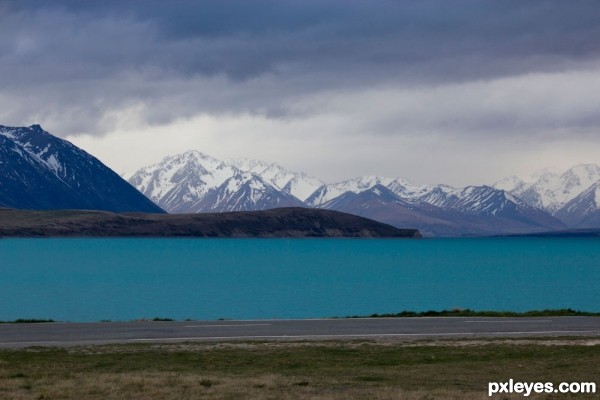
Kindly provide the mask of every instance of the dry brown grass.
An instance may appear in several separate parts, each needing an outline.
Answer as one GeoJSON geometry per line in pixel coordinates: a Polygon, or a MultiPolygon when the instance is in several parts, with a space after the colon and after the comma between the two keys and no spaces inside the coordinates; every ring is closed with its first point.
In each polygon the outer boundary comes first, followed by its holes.
{"type": "MultiPolygon", "coordinates": [[[[30,400],[67,399],[111,400],[115,399],[258,399],[311,399],[322,400],[345,399],[405,399],[409,400],[456,399],[487,399],[487,382],[511,378],[527,381],[597,381],[600,362],[600,347],[596,341],[584,339],[561,339],[557,340],[498,341],[437,341],[415,342],[373,341],[200,343],[94,346],[65,349],[37,348],[14,351],[0,351],[0,399],[30,400]]],[[[581,395],[570,396],[529,396],[530,399],[599,398],[595,395],[581,395]]],[[[496,399],[524,399],[522,395],[497,395],[496,399]]]]}
{"type": "MultiPolygon", "coordinates": [[[[201,376],[188,373],[105,373],[94,375],[75,373],[67,380],[56,381],[50,377],[37,379],[33,381],[13,380],[10,386],[3,387],[3,392],[15,400],[50,399],[87,399],[92,400],[157,399],[174,400],[185,399],[245,399],[268,400],[284,399],[321,400],[356,399],[383,399],[429,400],[433,399],[470,400],[489,399],[486,393],[479,391],[465,391],[456,389],[440,388],[408,391],[396,386],[346,386],[339,384],[312,386],[308,378],[296,377],[286,377],[275,374],[271,374],[253,377],[229,377],[205,375],[201,376]]],[[[497,396],[503,399],[516,399],[524,396],[497,396]]],[[[543,397],[530,396],[534,399],[543,397]]]]}

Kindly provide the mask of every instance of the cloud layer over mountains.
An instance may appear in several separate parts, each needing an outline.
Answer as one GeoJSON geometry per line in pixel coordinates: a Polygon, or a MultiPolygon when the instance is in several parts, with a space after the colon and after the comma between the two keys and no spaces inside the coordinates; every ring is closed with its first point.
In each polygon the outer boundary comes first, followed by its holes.
{"type": "Polygon", "coordinates": [[[311,173],[331,180],[377,171],[390,175],[403,175],[417,181],[465,183],[527,172],[534,158],[541,165],[564,167],[581,162],[597,162],[600,130],[600,47],[599,2],[519,1],[438,0],[369,2],[365,1],[178,1],[82,2],[65,0],[52,2],[0,1],[0,122],[9,125],[41,124],[81,145],[121,171],[130,172],[169,153],[196,148],[221,157],[245,156],[284,161],[293,169],[303,169],[308,159],[311,173]],[[110,149],[128,148],[142,140],[148,143],[145,155],[128,151],[129,157],[110,149]],[[164,150],[164,135],[169,135],[170,147],[164,150]],[[412,168],[426,157],[429,165],[412,168]],[[467,168],[473,164],[486,164],[480,169],[467,168]]]}

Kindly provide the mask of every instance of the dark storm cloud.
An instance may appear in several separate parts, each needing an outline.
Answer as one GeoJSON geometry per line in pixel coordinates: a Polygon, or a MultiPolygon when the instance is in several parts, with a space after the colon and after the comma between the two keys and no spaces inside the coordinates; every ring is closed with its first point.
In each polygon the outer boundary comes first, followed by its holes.
{"type": "MultiPolygon", "coordinates": [[[[293,117],[307,107],[298,107],[298,103],[326,92],[349,92],[377,88],[405,90],[547,72],[566,72],[586,67],[600,57],[600,3],[596,1],[446,0],[398,1],[272,1],[224,0],[202,1],[0,1],[0,116],[6,124],[52,121],[59,133],[100,133],[109,131],[119,110],[141,106],[145,122],[159,124],[201,113],[251,113],[274,117],[293,117]]],[[[493,123],[499,118],[513,119],[490,111],[477,121],[493,123]]],[[[584,118],[581,123],[597,126],[597,118],[584,118]]]]}
{"type": "Polygon", "coordinates": [[[50,9],[37,9],[39,17],[44,18],[46,11],[64,12],[75,17],[74,23],[84,28],[92,21],[101,20],[124,24],[114,34],[126,43],[120,43],[105,32],[89,32],[89,43],[94,49],[109,47],[105,51],[120,58],[111,60],[137,67],[143,61],[160,68],[170,68],[193,74],[224,73],[233,78],[247,78],[276,69],[279,64],[293,63],[320,68],[369,66],[378,70],[385,69],[411,72],[411,66],[426,66],[418,71],[426,79],[446,79],[461,75],[467,78],[491,76],[534,68],[551,68],[555,61],[579,60],[598,56],[600,27],[597,16],[600,6],[594,1],[485,1],[479,0],[369,1],[230,1],[215,0],[209,1],[66,2],[62,7],[53,2],[50,9]],[[148,38],[139,37],[143,32],[128,32],[128,26],[147,26],[148,38]],[[127,43],[133,38],[143,40],[141,49],[127,43]],[[450,67],[450,74],[442,74],[444,65],[450,67]],[[131,52],[128,56],[122,52],[124,45],[131,52]],[[470,62],[475,60],[484,61],[483,65],[470,62]]]}

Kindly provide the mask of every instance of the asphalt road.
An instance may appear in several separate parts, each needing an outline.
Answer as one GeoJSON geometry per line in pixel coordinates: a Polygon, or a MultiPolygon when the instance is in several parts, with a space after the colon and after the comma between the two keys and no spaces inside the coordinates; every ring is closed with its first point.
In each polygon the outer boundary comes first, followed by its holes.
{"type": "Polygon", "coordinates": [[[441,338],[514,337],[567,336],[600,336],[600,317],[552,317],[530,318],[482,318],[434,317],[430,318],[380,318],[346,319],[284,320],[156,322],[146,321],[124,322],[12,324],[0,324],[0,348],[20,348],[32,346],[64,346],[94,344],[158,342],[167,342],[209,340],[215,341],[260,339],[265,340],[293,340],[391,337],[408,339],[441,338]]]}

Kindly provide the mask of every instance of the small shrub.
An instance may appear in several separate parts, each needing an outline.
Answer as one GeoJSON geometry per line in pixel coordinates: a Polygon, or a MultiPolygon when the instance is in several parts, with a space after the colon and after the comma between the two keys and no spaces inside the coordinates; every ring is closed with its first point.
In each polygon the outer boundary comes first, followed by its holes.
{"type": "Polygon", "coordinates": [[[206,388],[209,388],[216,384],[215,382],[209,379],[203,379],[199,381],[199,383],[200,385],[206,388]]]}

